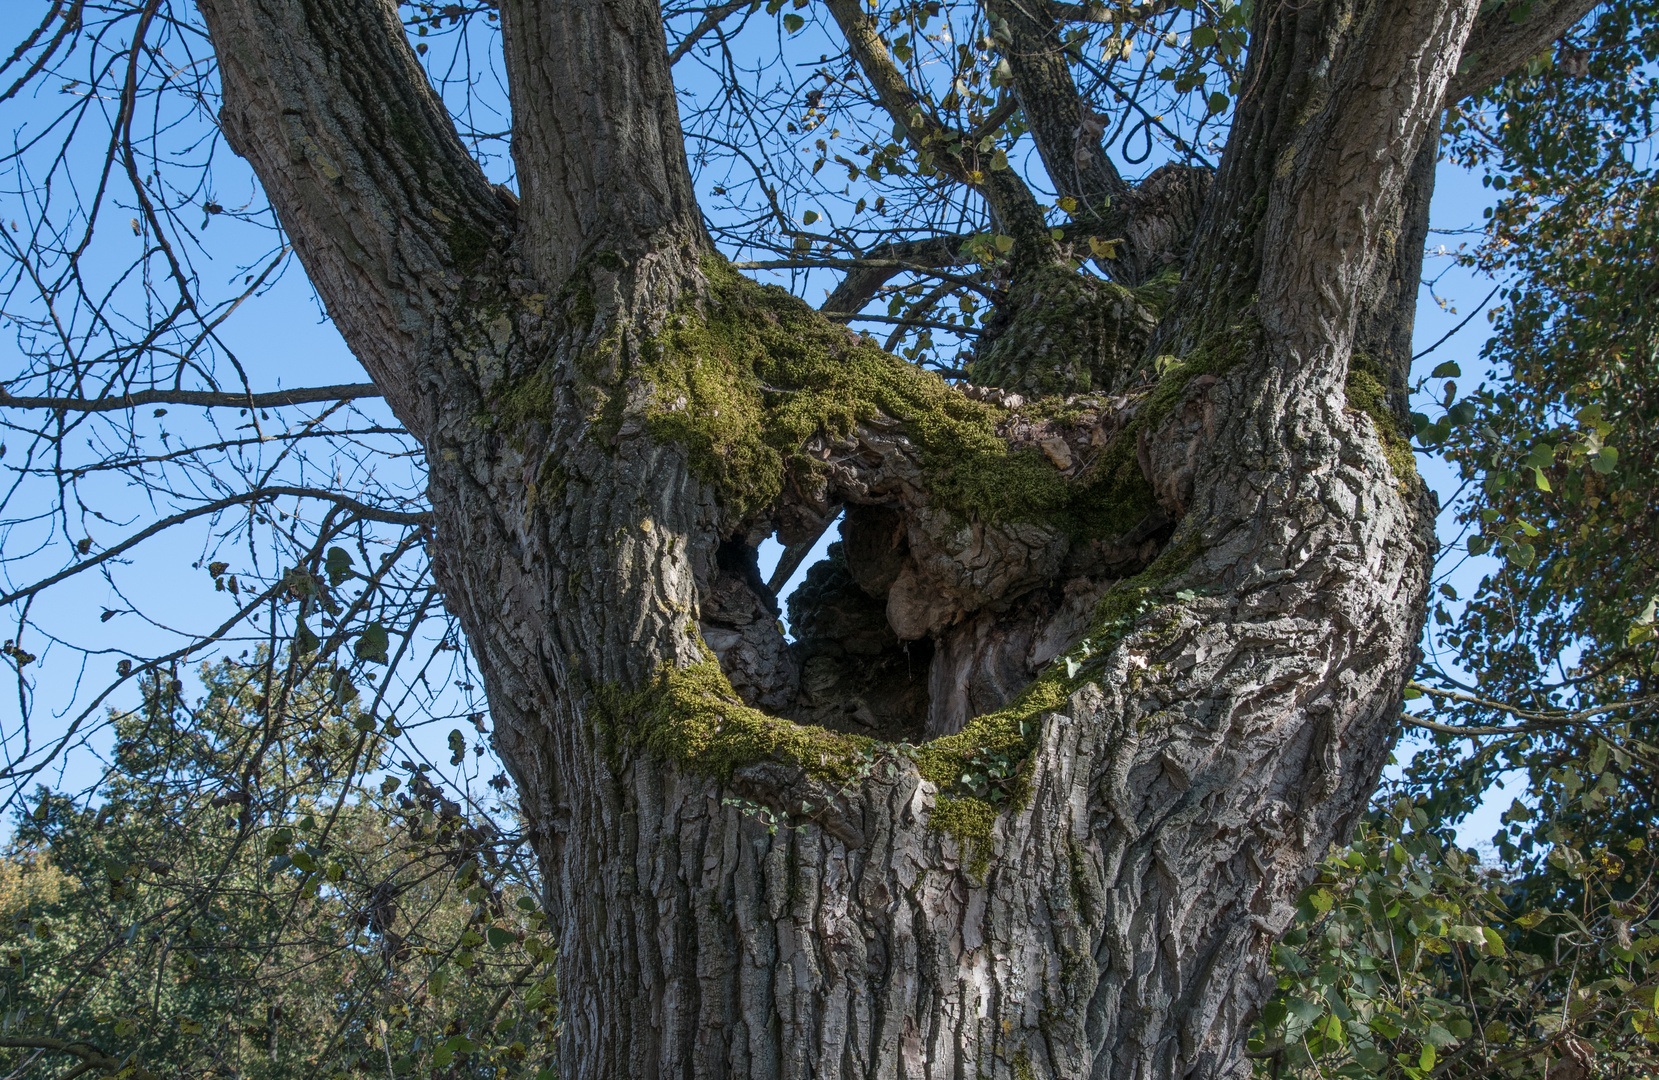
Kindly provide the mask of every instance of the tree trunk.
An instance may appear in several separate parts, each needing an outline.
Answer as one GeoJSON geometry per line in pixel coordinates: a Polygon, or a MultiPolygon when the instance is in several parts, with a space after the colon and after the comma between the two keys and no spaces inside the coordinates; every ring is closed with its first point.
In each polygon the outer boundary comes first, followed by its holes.
{"type": "Polygon", "coordinates": [[[378,0],[200,0],[223,70],[226,133],[257,170],[340,329],[428,453],[435,571],[486,678],[497,741],[533,825],[560,939],[560,1075],[567,1077],[1219,1077],[1247,1072],[1241,1041],[1267,988],[1267,955],[1315,864],[1363,810],[1389,749],[1423,620],[1433,514],[1382,389],[1349,369],[1358,333],[1393,342],[1414,301],[1414,263],[1398,256],[1409,172],[1433,126],[1480,0],[1260,4],[1234,133],[1200,214],[1184,285],[1163,319],[1090,292],[1078,319],[1152,326],[1153,344],[1060,422],[993,390],[954,391],[777,293],[745,282],[714,257],[691,197],[658,12],[640,1],[502,5],[523,203],[488,187],[422,79],[391,6],[378,0]],[[840,560],[815,570],[796,614],[802,644],[786,647],[752,554],[761,536],[808,540],[845,508],[840,560]]]}

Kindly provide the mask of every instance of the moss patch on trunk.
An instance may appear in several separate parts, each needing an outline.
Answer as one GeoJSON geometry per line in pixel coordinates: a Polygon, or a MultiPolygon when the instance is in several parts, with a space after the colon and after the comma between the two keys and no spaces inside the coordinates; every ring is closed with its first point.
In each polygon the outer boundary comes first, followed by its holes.
{"type": "Polygon", "coordinates": [[[1001,809],[1026,806],[1031,796],[1029,756],[1040,734],[1035,721],[1043,714],[1061,709],[1076,690],[1098,679],[1098,663],[1135,629],[1142,617],[1159,606],[1155,596],[1194,561],[1202,550],[1202,541],[1195,533],[1172,545],[1142,573],[1119,583],[1099,601],[1089,630],[1071,650],[1057,658],[1008,707],[973,718],[961,732],[925,743],[917,753],[918,772],[944,792],[950,792],[978,761],[993,756],[1023,760],[1004,799],[996,803],[971,795],[941,794],[929,827],[954,836],[974,876],[982,876],[990,856],[990,831],[1001,809]]]}
{"type": "Polygon", "coordinates": [[[1388,406],[1386,392],[1379,372],[1369,357],[1361,352],[1351,357],[1344,387],[1347,406],[1350,410],[1360,412],[1370,418],[1382,443],[1385,457],[1401,494],[1409,498],[1419,478],[1410,439],[1400,431],[1398,421],[1388,406]]]}
{"type": "Polygon", "coordinates": [[[612,756],[620,749],[639,749],[671,761],[684,770],[725,782],[739,766],[770,759],[792,763],[821,779],[840,782],[853,778],[876,744],[872,739],[799,724],[769,715],[744,704],[706,645],[704,659],[687,667],[664,666],[644,688],[628,693],[610,686],[595,692],[600,709],[600,728],[612,756]]]}

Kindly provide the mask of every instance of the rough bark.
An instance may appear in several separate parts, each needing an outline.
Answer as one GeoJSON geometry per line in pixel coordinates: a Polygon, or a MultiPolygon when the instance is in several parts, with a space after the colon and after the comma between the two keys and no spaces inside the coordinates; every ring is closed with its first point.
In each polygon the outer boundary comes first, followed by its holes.
{"type": "MultiPolygon", "coordinates": [[[[1224,1077],[1246,1072],[1240,1043],[1265,990],[1267,952],[1313,866],[1363,809],[1388,750],[1423,613],[1433,533],[1422,485],[1392,458],[1382,421],[1345,395],[1361,325],[1398,325],[1412,298],[1392,289],[1409,184],[1480,0],[1260,5],[1238,124],[1203,208],[1187,281],[1144,354],[1177,357],[1159,378],[1075,403],[1078,415],[1056,422],[1001,391],[973,391],[1012,454],[1079,490],[1089,489],[1125,512],[1094,533],[1043,520],[964,515],[941,484],[921,414],[880,413],[807,439],[777,499],[746,506],[662,425],[684,408],[655,374],[668,329],[721,314],[677,131],[660,20],[639,3],[504,4],[523,203],[516,211],[469,163],[414,63],[390,5],[374,0],[201,0],[223,68],[226,129],[262,178],[332,316],[429,456],[435,571],[485,673],[496,737],[534,829],[560,938],[561,1076],[584,1077],[1224,1077]],[[847,506],[845,571],[820,572],[804,638],[841,649],[783,651],[749,548],[766,531],[799,541],[847,506]],[[1020,764],[1001,804],[970,796],[947,770],[994,728],[1020,764]],[[897,687],[899,656],[929,663],[926,711],[897,687]],[[851,740],[829,728],[911,738],[967,729],[919,748],[851,740]],[[665,693],[708,723],[664,725],[665,693]],[[752,712],[742,698],[816,724],[802,728],[752,712]],[[1024,703],[986,719],[1035,677],[1024,703]],[[737,745],[726,726],[772,739],[737,745]]],[[[754,389],[763,404],[810,388],[754,389]]],[[[804,318],[775,303],[752,319],[804,318]]],[[[935,384],[913,400],[962,400],[935,384]]],[[[857,33],[857,4],[837,13],[857,33]]]]}

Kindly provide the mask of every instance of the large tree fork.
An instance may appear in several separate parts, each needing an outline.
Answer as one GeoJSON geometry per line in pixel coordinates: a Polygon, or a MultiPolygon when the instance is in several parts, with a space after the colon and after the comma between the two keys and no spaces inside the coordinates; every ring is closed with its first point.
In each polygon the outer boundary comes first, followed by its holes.
{"type": "MultiPolygon", "coordinates": [[[[533,827],[560,936],[561,1072],[567,1076],[1234,1076],[1246,1071],[1240,1041],[1263,995],[1267,951],[1312,867],[1364,807],[1390,745],[1425,606],[1433,510],[1352,365],[1358,343],[1409,327],[1411,258],[1400,241],[1442,103],[1472,31],[1499,57],[1545,46],[1554,22],[1521,47],[1472,0],[1354,0],[1258,5],[1243,96],[1226,153],[1192,220],[1197,241],[1172,305],[1122,315],[1142,352],[1102,362],[1085,398],[1036,408],[1010,400],[1034,375],[1019,349],[1003,348],[998,390],[951,390],[785,298],[732,280],[712,254],[690,191],[659,14],[640,0],[502,4],[522,199],[494,190],[464,151],[385,0],[200,0],[221,64],[226,135],[258,172],[331,316],[429,460],[434,570],[485,674],[499,748],[533,827]],[[924,726],[947,734],[918,746],[780,716],[746,703],[704,637],[737,652],[767,597],[744,557],[751,530],[818,528],[835,506],[849,507],[846,576],[899,632],[932,641],[938,678],[924,726]],[[1071,516],[971,512],[939,432],[968,433],[981,461],[1012,461],[1071,516]],[[867,409],[811,413],[812,380],[766,382],[776,371],[868,380],[867,409]],[[1028,668],[999,681],[977,678],[1023,648],[1028,668]],[[780,331],[828,344],[812,356],[792,353],[780,331]],[[1046,663],[1015,639],[1051,631],[1046,663]],[[688,409],[731,387],[732,411],[688,409]]],[[[1019,188],[985,192],[1005,221],[1026,220],[1019,188]]],[[[774,688],[759,676],[743,689],[761,703],[774,688]]]]}

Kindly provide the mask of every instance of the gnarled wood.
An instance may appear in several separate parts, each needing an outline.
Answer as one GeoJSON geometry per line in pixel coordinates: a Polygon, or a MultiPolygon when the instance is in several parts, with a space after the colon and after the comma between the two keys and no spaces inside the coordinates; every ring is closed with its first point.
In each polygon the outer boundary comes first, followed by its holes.
{"type": "MultiPolygon", "coordinates": [[[[1215,182],[1175,197],[1183,221],[1203,197],[1188,279],[1141,358],[1172,354],[1176,377],[1132,364],[1069,425],[1009,411],[997,434],[1074,481],[1131,433],[1143,513],[1115,537],[1076,535],[1051,522],[964,518],[938,497],[905,416],[874,415],[844,438],[824,431],[803,448],[823,465],[770,506],[739,511],[694,467],[687,447],[652,436],[654,343],[671,320],[704,318],[715,298],[677,136],[660,21],[639,4],[510,5],[504,14],[524,200],[516,214],[464,158],[403,40],[390,4],[358,0],[203,0],[225,73],[227,128],[266,184],[328,309],[429,456],[434,569],[483,669],[501,752],[532,824],[560,937],[561,1076],[586,1077],[1225,1077],[1243,1072],[1240,1041],[1264,992],[1265,958],[1311,868],[1363,807],[1386,756],[1424,610],[1433,515],[1414,476],[1394,474],[1373,417],[1348,407],[1343,391],[1362,320],[1411,298],[1380,299],[1404,220],[1408,174],[1430,132],[1479,0],[1344,0],[1259,7],[1239,118],[1215,182]],[[782,752],[718,764],[664,740],[648,694],[669,672],[706,671],[709,645],[750,700],[847,730],[916,726],[920,699],[831,725],[827,711],[897,680],[897,657],[929,653],[926,729],[952,731],[1065,659],[1082,665],[1063,699],[1030,711],[1031,734],[1014,805],[976,804],[895,746],[874,750],[850,779],[833,780],[824,760],[782,752]],[[845,579],[824,576],[804,641],[836,639],[843,653],[783,651],[748,545],[771,528],[800,540],[849,505],[845,579]],[[761,803],[785,825],[774,832],[731,800],[761,803]],[[846,662],[848,654],[881,659],[863,682],[846,662]]],[[[1004,172],[984,191],[1003,220],[1046,236],[1029,192],[1004,172]]],[[[869,65],[880,58],[858,5],[831,5],[869,65]]],[[[753,714],[717,684],[695,702],[731,722],[753,714]]],[[[908,122],[902,87],[877,70],[877,93],[908,122]]]]}

